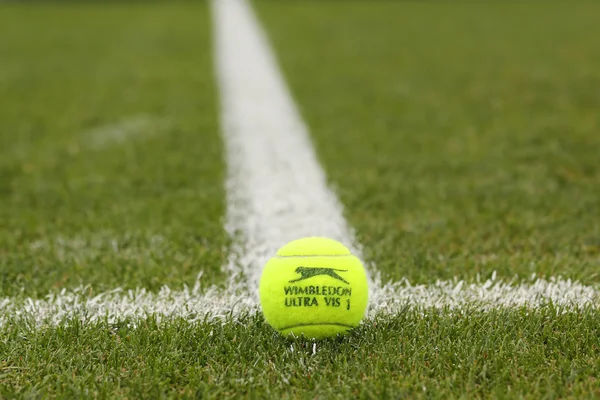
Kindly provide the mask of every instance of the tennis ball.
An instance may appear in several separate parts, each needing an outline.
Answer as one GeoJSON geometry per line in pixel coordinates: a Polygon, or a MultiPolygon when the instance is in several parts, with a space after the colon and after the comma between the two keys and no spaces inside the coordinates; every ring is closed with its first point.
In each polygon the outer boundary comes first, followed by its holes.
{"type": "Polygon", "coordinates": [[[259,285],[260,299],[266,321],[275,329],[285,336],[291,335],[319,339],[346,333],[350,329],[356,327],[364,316],[368,300],[368,286],[365,270],[359,259],[351,254],[350,250],[342,244],[334,240],[320,237],[309,237],[293,241],[279,249],[275,257],[271,258],[264,267],[259,285]]]}

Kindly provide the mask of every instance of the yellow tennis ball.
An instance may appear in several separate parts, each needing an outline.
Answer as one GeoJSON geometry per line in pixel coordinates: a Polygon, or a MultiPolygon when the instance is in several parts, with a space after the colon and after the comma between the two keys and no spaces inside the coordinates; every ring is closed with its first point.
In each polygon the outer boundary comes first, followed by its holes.
{"type": "Polygon", "coordinates": [[[317,237],[310,237],[293,241],[279,249],[276,255],[268,261],[263,270],[259,288],[261,304],[265,318],[269,324],[283,335],[303,336],[307,338],[319,339],[345,333],[358,325],[364,316],[368,300],[368,286],[365,270],[360,260],[351,254],[350,250],[342,244],[332,239],[317,237]]]}

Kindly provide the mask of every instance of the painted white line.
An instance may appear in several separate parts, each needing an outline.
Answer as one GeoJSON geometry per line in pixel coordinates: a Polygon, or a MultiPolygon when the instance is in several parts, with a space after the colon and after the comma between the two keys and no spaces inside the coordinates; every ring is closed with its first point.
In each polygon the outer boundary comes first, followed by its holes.
{"type": "MultiPolygon", "coordinates": [[[[165,287],[156,294],[142,289],[129,291],[115,290],[89,298],[86,288],[52,294],[39,300],[10,298],[0,299],[0,327],[15,321],[29,321],[33,326],[56,325],[73,318],[86,322],[105,321],[111,323],[128,320],[133,324],[151,315],[159,319],[182,318],[189,321],[224,320],[258,312],[259,308],[255,298],[244,293],[245,287],[232,288],[227,293],[211,288],[203,291],[198,282],[193,288],[177,291],[165,287]]],[[[441,281],[428,285],[412,285],[406,281],[384,286],[369,306],[368,318],[395,314],[408,308],[423,311],[434,309],[442,309],[466,311],[471,310],[484,311],[525,307],[534,310],[552,304],[561,312],[580,311],[584,309],[600,310],[600,287],[585,286],[577,282],[560,278],[536,279],[528,282],[510,283],[494,280],[469,284],[462,281],[441,281]]]]}
{"type": "Polygon", "coordinates": [[[227,230],[236,240],[232,258],[227,268],[232,275],[242,275],[252,293],[256,291],[262,267],[279,247],[292,240],[308,236],[325,236],[338,240],[352,248],[353,252],[360,257],[360,252],[343,215],[343,209],[335,194],[328,188],[325,175],[318,162],[312,147],[306,127],[289,93],[264,34],[247,2],[243,0],[213,0],[216,44],[216,67],[222,102],[222,126],[227,152],[228,173],[227,190],[227,230]]]}
{"type": "Polygon", "coordinates": [[[600,286],[587,286],[575,281],[559,277],[552,277],[548,279],[538,279],[533,275],[529,281],[513,282],[497,280],[494,273],[492,278],[482,283],[469,283],[457,279],[449,281],[437,281],[432,284],[411,285],[407,280],[386,285],[377,291],[370,308],[370,313],[395,313],[407,306],[422,309],[474,309],[487,310],[518,307],[539,308],[552,304],[566,311],[575,311],[583,308],[600,309],[600,286]]]}

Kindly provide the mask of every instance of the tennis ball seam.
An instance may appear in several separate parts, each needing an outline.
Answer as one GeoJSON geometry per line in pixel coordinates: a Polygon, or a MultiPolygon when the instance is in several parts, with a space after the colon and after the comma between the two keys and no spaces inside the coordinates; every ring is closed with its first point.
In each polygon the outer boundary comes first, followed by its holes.
{"type": "Polygon", "coordinates": [[[279,255],[272,257],[276,259],[298,258],[316,258],[321,257],[319,258],[328,257],[333,257],[337,258],[346,257],[355,257],[354,255],[350,254],[334,254],[330,255],[291,255],[281,256],[279,255]]]}
{"type": "Polygon", "coordinates": [[[278,329],[283,331],[284,330],[293,329],[298,327],[317,326],[338,326],[347,328],[351,329],[356,327],[358,325],[353,325],[341,323],[331,322],[323,322],[321,323],[303,323],[286,326],[285,327],[277,328],[278,329]]]}

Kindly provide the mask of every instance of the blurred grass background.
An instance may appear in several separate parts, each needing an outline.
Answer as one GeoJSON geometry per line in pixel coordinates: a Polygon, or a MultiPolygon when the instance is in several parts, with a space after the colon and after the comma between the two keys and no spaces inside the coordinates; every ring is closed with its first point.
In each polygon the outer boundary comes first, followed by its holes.
{"type": "Polygon", "coordinates": [[[228,240],[223,229],[224,201],[224,163],[213,74],[210,17],[206,2],[94,3],[77,4],[44,2],[28,4],[0,4],[0,266],[0,295],[38,294],[86,283],[99,291],[120,286],[156,289],[166,284],[181,288],[184,283],[193,284],[199,271],[204,271],[205,284],[221,282],[220,267],[226,259],[228,240]]]}
{"type": "Polygon", "coordinates": [[[457,277],[489,277],[495,269],[501,276],[564,275],[588,282],[599,282],[600,252],[600,113],[600,30],[597,20],[600,4],[596,2],[352,1],[256,1],[256,6],[277,52],[290,85],[311,130],[320,159],[346,207],[346,212],[368,257],[390,279],[406,278],[420,282],[457,277]]]}

